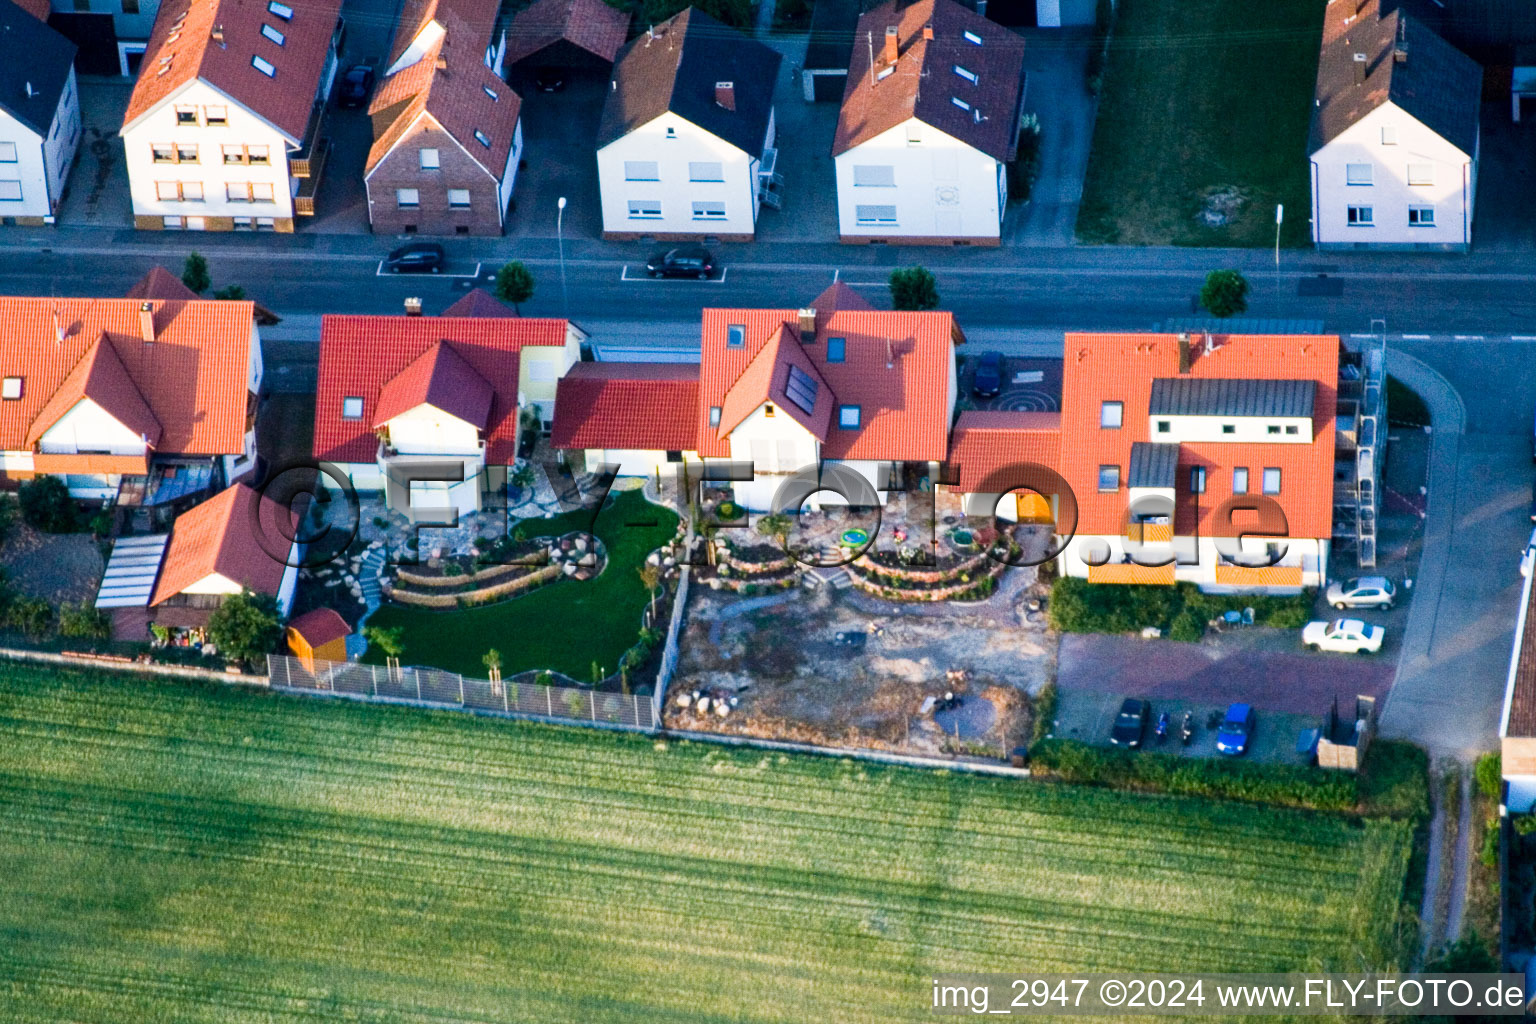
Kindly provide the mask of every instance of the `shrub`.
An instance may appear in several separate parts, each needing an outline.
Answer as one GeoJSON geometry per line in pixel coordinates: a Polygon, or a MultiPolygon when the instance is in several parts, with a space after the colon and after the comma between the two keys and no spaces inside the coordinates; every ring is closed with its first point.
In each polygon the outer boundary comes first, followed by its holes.
{"type": "Polygon", "coordinates": [[[569,690],[564,697],[567,710],[571,717],[581,716],[586,710],[587,701],[580,690],[569,690]]]}
{"type": "Polygon", "coordinates": [[[1483,835],[1481,843],[1479,856],[1482,864],[1487,867],[1494,867],[1498,864],[1500,833],[1500,823],[1498,817],[1493,817],[1484,822],[1483,835]]]}
{"type": "Polygon", "coordinates": [[[1422,748],[1403,741],[1378,739],[1371,745],[1361,770],[1358,784],[1361,805],[1366,813],[1410,820],[1425,820],[1430,814],[1428,756],[1422,748]]]}
{"type": "Polygon", "coordinates": [[[1475,764],[1475,778],[1478,789],[1489,800],[1498,801],[1502,791],[1502,778],[1501,755],[1495,751],[1481,756],[1475,764]]]}
{"type": "Polygon", "coordinates": [[[554,678],[552,673],[548,671],[542,671],[536,677],[535,682],[537,686],[548,687],[554,685],[554,678]]]}
{"type": "Polygon", "coordinates": [[[937,309],[940,302],[933,273],[920,266],[894,269],[890,274],[889,285],[894,310],[920,311],[937,309]]]}
{"type": "Polygon", "coordinates": [[[83,603],[77,604],[65,604],[59,610],[58,632],[63,636],[99,639],[108,639],[111,634],[111,619],[105,611],[83,603]]]}
{"type": "Polygon", "coordinates": [[[208,637],[226,658],[249,664],[254,663],[275,649],[282,635],[275,599],[268,595],[259,595],[247,592],[229,597],[210,616],[207,628],[208,637]]]}
{"type": "Polygon", "coordinates": [[[185,260],[181,279],[184,285],[192,291],[200,295],[212,285],[207,259],[195,251],[191,251],[185,260]]]}
{"type": "Polygon", "coordinates": [[[77,506],[62,478],[50,475],[44,475],[22,484],[17,495],[23,520],[35,529],[49,533],[63,533],[72,532],[78,528],[79,515],[77,506]]]}
{"type": "Polygon", "coordinates": [[[1247,298],[1250,287],[1245,277],[1237,270],[1224,269],[1208,272],[1199,296],[1200,305],[1214,317],[1225,318],[1240,314],[1247,311],[1247,298]]]}
{"type": "Polygon", "coordinates": [[[1203,635],[1204,625],[1200,618],[1192,611],[1187,608],[1173,618],[1169,628],[1168,638],[1175,641],[1190,642],[1198,641],[1203,635]]]}
{"type": "Polygon", "coordinates": [[[1032,706],[1033,717],[1031,747],[1040,743],[1047,737],[1053,728],[1059,700],[1058,691],[1054,682],[1047,682],[1033,699],[1032,706]]]}
{"type": "Polygon", "coordinates": [[[1515,833],[1523,837],[1536,833],[1536,815],[1530,814],[1512,815],[1511,823],[1515,833]]]}
{"type": "Polygon", "coordinates": [[[718,518],[724,521],[733,521],[739,519],[745,513],[743,507],[732,501],[721,502],[717,509],[718,518]]]}
{"type": "Polygon", "coordinates": [[[54,624],[54,610],[44,599],[33,597],[16,597],[9,602],[6,611],[6,623],[10,628],[24,633],[30,638],[43,638],[52,631],[54,624]]]}

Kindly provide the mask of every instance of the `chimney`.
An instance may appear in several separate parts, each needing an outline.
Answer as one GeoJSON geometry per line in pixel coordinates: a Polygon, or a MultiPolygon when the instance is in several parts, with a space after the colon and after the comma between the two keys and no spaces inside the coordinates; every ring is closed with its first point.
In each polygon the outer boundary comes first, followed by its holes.
{"type": "Polygon", "coordinates": [[[1190,372],[1191,364],[1191,348],[1190,337],[1187,332],[1180,332],[1178,336],[1178,373],[1185,376],[1190,372]]]}
{"type": "Polygon", "coordinates": [[[25,82],[25,93],[28,99],[36,97],[36,91],[30,81],[25,82]]]}
{"type": "Polygon", "coordinates": [[[924,40],[931,41],[934,39],[934,31],[931,23],[924,26],[922,33],[922,37],[924,40]]]}
{"type": "Polygon", "coordinates": [[[1359,85],[1364,83],[1366,75],[1366,64],[1368,60],[1368,55],[1357,51],[1353,56],[1355,71],[1355,84],[1359,85]]]}
{"type": "Polygon", "coordinates": [[[817,311],[813,308],[801,308],[798,313],[798,325],[801,344],[811,344],[816,339],[816,315],[817,311]]]}
{"type": "Polygon", "coordinates": [[[886,368],[889,370],[894,368],[894,353],[893,342],[888,336],[886,339],[887,359],[886,368]]]}
{"type": "Polygon", "coordinates": [[[715,101],[718,106],[729,111],[734,111],[736,107],[733,82],[727,81],[716,81],[715,86],[715,101]]]}
{"type": "Polygon", "coordinates": [[[881,56],[882,63],[888,65],[894,65],[897,61],[899,54],[898,40],[899,36],[898,26],[892,25],[886,27],[884,41],[884,45],[881,56]]]}
{"type": "Polygon", "coordinates": [[[1398,21],[1398,28],[1394,50],[1394,62],[1399,64],[1406,63],[1408,59],[1409,50],[1405,32],[1406,24],[1400,15],[1398,21]]]}
{"type": "Polygon", "coordinates": [[[146,343],[151,343],[155,342],[154,311],[152,302],[145,301],[140,303],[139,312],[139,323],[141,340],[146,343]]]}
{"type": "Polygon", "coordinates": [[[423,306],[421,297],[408,297],[404,299],[405,316],[423,316],[423,306]]]}
{"type": "Polygon", "coordinates": [[[211,40],[222,47],[225,45],[224,32],[224,28],[222,24],[215,24],[211,30],[211,40]]]}

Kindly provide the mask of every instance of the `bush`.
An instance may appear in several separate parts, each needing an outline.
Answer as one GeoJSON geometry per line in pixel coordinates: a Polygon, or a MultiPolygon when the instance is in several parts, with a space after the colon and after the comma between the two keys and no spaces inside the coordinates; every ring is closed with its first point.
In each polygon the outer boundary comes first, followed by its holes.
{"type": "Polygon", "coordinates": [[[15,597],[7,603],[5,622],[7,626],[35,639],[45,637],[54,629],[54,610],[44,599],[33,597],[15,597]]]}
{"type": "Polygon", "coordinates": [[[268,595],[258,595],[248,592],[228,597],[210,616],[207,628],[207,635],[225,658],[249,664],[256,662],[275,649],[282,635],[275,599],[268,595]]]}
{"type": "Polygon", "coordinates": [[[78,529],[79,515],[77,506],[62,478],[50,475],[44,475],[22,484],[18,494],[19,507],[24,521],[33,528],[48,533],[67,533],[78,529]]]}
{"type": "Polygon", "coordinates": [[[1196,759],[1144,751],[1140,752],[1096,747],[1076,740],[1050,739],[1037,743],[1031,754],[1031,766],[1041,774],[1066,782],[1123,789],[1236,800],[1322,810],[1348,810],[1355,807],[1358,799],[1353,775],[1311,767],[1264,764],[1243,760],[1196,759]]]}
{"type": "Polygon", "coordinates": [[[1497,866],[1499,853],[1500,833],[1500,822],[1497,816],[1484,821],[1483,833],[1479,856],[1481,863],[1485,866],[1491,868],[1497,866]]]}
{"type": "Polygon", "coordinates": [[[741,518],[745,511],[741,505],[731,501],[721,502],[717,509],[717,515],[720,520],[725,521],[733,521],[741,518]]]}
{"type": "Polygon", "coordinates": [[[1502,792],[1502,779],[1501,756],[1498,752],[1491,752],[1481,756],[1475,764],[1475,778],[1478,789],[1487,798],[1492,801],[1498,801],[1502,792]]]}
{"type": "Polygon", "coordinates": [[[900,311],[920,311],[937,309],[940,301],[933,274],[923,266],[893,269],[889,279],[889,288],[894,309],[900,311]]]}
{"type": "Polygon", "coordinates": [[[0,544],[4,544],[11,534],[16,522],[21,516],[16,496],[8,493],[0,493],[0,544]]]}
{"type": "Polygon", "coordinates": [[[1199,300],[1201,306],[1216,318],[1226,318],[1246,312],[1248,295],[1250,287],[1244,276],[1237,270],[1223,269],[1209,272],[1200,291],[1199,300]]]}
{"type": "Polygon", "coordinates": [[[66,604],[59,609],[58,631],[62,636],[98,639],[109,639],[111,634],[111,619],[105,611],[82,602],[81,604],[66,604]]]}
{"type": "Polygon", "coordinates": [[[1047,682],[1033,699],[1032,706],[1033,719],[1032,728],[1031,747],[1045,740],[1053,728],[1058,706],[1059,697],[1055,682],[1047,682]]]}
{"type": "Polygon", "coordinates": [[[1405,741],[1377,739],[1370,747],[1360,772],[1358,785],[1361,805],[1366,813],[1408,820],[1426,820],[1430,815],[1428,756],[1423,749],[1405,741]]]}
{"type": "Polygon", "coordinates": [[[1199,639],[1204,623],[1229,611],[1253,607],[1255,624],[1275,628],[1297,628],[1309,620],[1316,593],[1311,589],[1289,596],[1250,594],[1204,594],[1192,583],[1182,582],[1173,587],[1156,585],[1093,584],[1080,577],[1066,576],[1055,579],[1048,613],[1053,627],[1064,632],[1132,633],[1149,626],[1157,627],[1172,639],[1199,639]],[[1172,636],[1176,620],[1181,619],[1180,636],[1172,636]]]}
{"type": "Polygon", "coordinates": [[[1195,614],[1187,608],[1174,617],[1169,627],[1168,638],[1175,641],[1188,642],[1195,642],[1202,638],[1205,623],[1195,614]]]}

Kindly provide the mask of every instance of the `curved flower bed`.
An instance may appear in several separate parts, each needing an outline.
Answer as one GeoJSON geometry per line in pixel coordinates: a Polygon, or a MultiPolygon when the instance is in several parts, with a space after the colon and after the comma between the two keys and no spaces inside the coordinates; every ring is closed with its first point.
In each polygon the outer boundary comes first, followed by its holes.
{"type": "Polygon", "coordinates": [[[985,552],[946,569],[934,570],[895,568],[875,563],[863,555],[847,567],[852,582],[861,590],[892,601],[936,601],[971,597],[984,600],[995,587],[995,582],[1008,567],[1006,563],[989,558],[985,552]]]}
{"type": "Polygon", "coordinates": [[[464,605],[479,605],[520,594],[552,581],[561,575],[563,568],[557,564],[538,568],[508,581],[475,589],[450,593],[429,593],[400,588],[387,583],[383,587],[383,595],[396,603],[431,608],[454,608],[464,605]]]}

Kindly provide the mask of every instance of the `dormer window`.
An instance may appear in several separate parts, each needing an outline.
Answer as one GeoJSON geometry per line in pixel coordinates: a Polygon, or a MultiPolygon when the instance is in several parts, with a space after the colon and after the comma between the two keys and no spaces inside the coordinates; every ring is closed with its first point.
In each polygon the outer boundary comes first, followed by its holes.
{"type": "Polygon", "coordinates": [[[285,42],[285,37],[283,33],[274,27],[268,24],[263,24],[261,30],[263,36],[281,47],[285,42]]]}
{"type": "Polygon", "coordinates": [[[19,376],[6,376],[0,383],[0,399],[7,400],[18,400],[22,398],[23,390],[23,378],[19,376]]]}
{"type": "Polygon", "coordinates": [[[269,12],[281,19],[285,21],[291,21],[293,14],[293,9],[288,5],[277,0],[270,0],[268,7],[269,12]]]}
{"type": "Polygon", "coordinates": [[[953,67],[955,73],[972,84],[978,84],[978,75],[974,72],[958,64],[953,67]]]}
{"type": "Polygon", "coordinates": [[[665,129],[665,136],[669,139],[676,139],[676,128],[670,126],[665,129]]]}
{"type": "Polygon", "coordinates": [[[251,63],[256,69],[269,78],[275,78],[275,66],[269,61],[257,55],[252,57],[251,63]]]}

